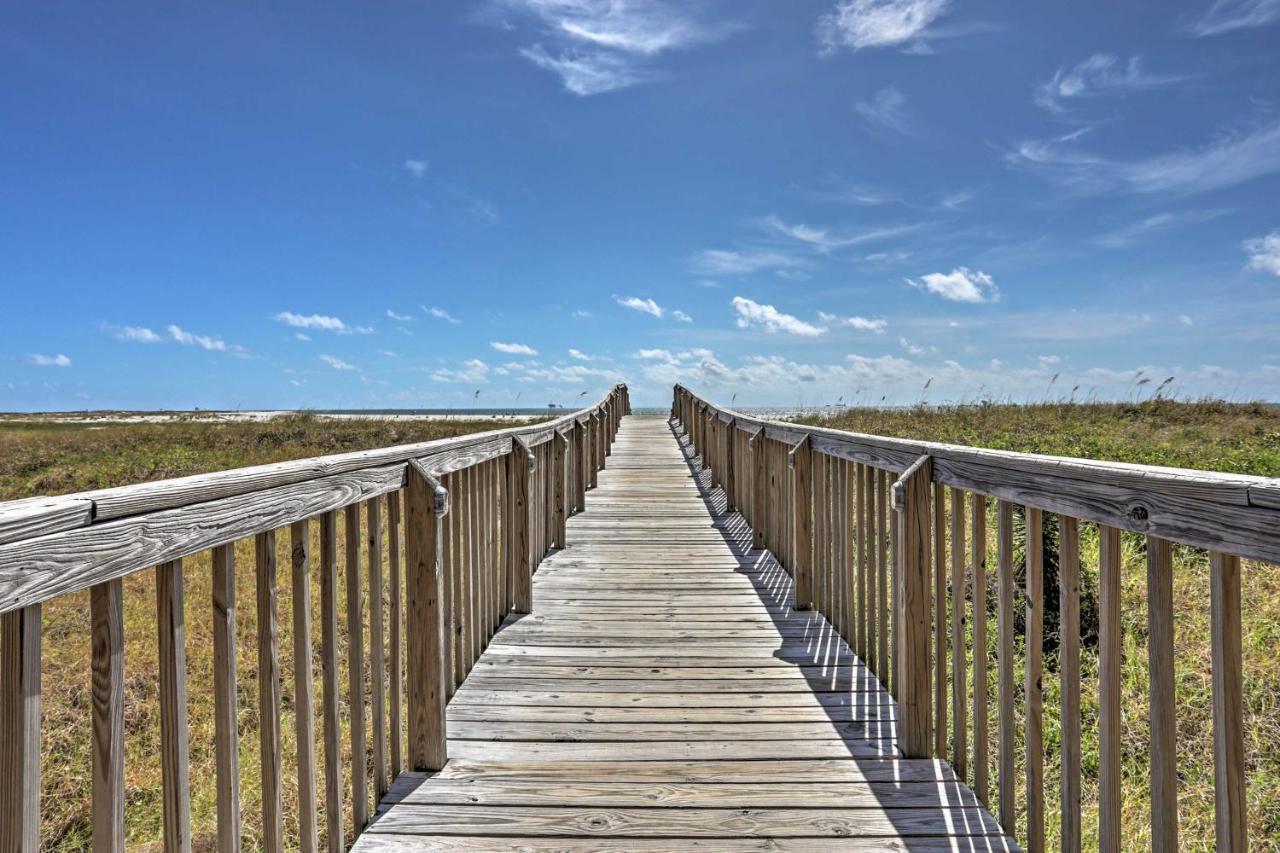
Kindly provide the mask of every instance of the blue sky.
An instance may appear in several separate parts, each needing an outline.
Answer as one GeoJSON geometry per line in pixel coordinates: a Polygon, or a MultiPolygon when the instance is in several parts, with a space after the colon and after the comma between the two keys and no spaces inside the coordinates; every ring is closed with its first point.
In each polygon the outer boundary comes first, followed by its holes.
{"type": "Polygon", "coordinates": [[[1066,395],[1144,396],[1169,376],[1172,394],[1280,398],[1280,0],[1044,4],[911,0],[653,0],[488,0],[367,4],[9,4],[0,15],[0,409],[466,406],[569,404],[625,379],[639,405],[664,405],[675,380],[743,404],[945,401],[1066,395]]]}

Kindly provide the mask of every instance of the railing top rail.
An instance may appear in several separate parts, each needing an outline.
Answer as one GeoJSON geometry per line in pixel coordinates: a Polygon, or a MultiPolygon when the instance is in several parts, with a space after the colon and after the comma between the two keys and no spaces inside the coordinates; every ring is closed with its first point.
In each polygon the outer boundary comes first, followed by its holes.
{"type": "Polygon", "coordinates": [[[241,468],[50,498],[42,497],[0,503],[0,613],[8,611],[257,533],[398,489],[403,485],[407,464],[416,459],[440,475],[510,452],[514,437],[533,445],[591,419],[627,389],[619,382],[595,404],[544,423],[486,431],[453,438],[241,468]]]}
{"type": "Polygon", "coordinates": [[[924,454],[933,458],[932,477],[935,482],[1104,524],[1241,556],[1280,562],[1280,479],[1247,475],[1015,452],[872,435],[760,418],[713,404],[681,384],[675,390],[706,406],[706,411],[737,426],[762,430],[765,436],[794,444],[809,435],[814,450],[899,473],[924,454]]]}

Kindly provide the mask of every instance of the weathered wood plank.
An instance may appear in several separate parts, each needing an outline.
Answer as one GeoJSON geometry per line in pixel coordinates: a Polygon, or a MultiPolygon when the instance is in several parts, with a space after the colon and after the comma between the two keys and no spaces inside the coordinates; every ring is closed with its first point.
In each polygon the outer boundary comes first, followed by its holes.
{"type": "Polygon", "coordinates": [[[40,827],[40,809],[41,631],[41,605],[35,604],[0,616],[0,784],[0,850],[33,853],[39,849],[40,827]]]}
{"type": "Polygon", "coordinates": [[[233,544],[215,547],[211,552],[213,586],[212,596],[214,681],[215,770],[218,823],[218,850],[222,853],[233,853],[240,850],[242,817],[240,804],[236,650],[236,587],[235,550],[233,544]]]}
{"type": "Polygon", "coordinates": [[[298,845],[302,853],[314,853],[318,848],[315,746],[314,693],[310,556],[310,522],[303,520],[290,526],[290,546],[294,669],[295,759],[298,781],[296,800],[297,804],[298,845]]]}
{"type": "Polygon", "coordinates": [[[163,794],[163,834],[166,850],[187,853],[191,851],[188,727],[185,648],[185,627],[183,603],[183,568],[180,560],[159,565],[155,570],[156,582],[158,649],[158,690],[160,711],[162,784],[163,794]]]}
{"type": "Polygon", "coordinates": [[[123,582],[117,579],[92,587],[90,591],[91,613],[92,721],[93,754],[92,841],[95,853],[123,853],[125,846],[124,712],[124,645],[123,582]]]}

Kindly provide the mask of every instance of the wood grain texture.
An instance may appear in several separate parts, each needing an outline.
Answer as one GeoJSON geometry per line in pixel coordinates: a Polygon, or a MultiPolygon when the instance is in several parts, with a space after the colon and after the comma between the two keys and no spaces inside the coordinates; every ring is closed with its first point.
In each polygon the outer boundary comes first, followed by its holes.
{"type": "Polygon", "coordinates": [[[1040,510],[1028,507],[1026,511],[1026,529],[1025,640],[1024,655],[1026,662],[1024,689],[1026,712],[1025,727],[1027,820],[1026,843],[1031,850],[1043,850],[1045,841],[1044,814],[1044,774],[1042,660],[1044,617],[1044,553],[1043,517],[1040,510]]]}
{"type": "Polygon", "coordinates": [[[212,597],[214,683],[215,770],[218,823],[218,850],[222,853],[240,851],[241,820],[239,773],[238,710],[236,628],[236,584],[235,551],[233,544],[215,547],[211,553],[213,586],[212,597]]]}
{"type": "MultiPolygon", "coordinates": [[[[401,507],[401,492],[391,492],[387,499],[387,514],[389,609],[390,620],[389,631],[389,680],[390,772],[392,781],[404,770],[403,751],[403,694],[402,627],[403,619],[402,572],[401,567],[402,551],[400,529],[401,507]]],[[[442,582],[442,619],[446,640],[444,649],[446,686],[452,687],[451,660],[452,651],[447,639],[449,622],[448,611],[449,592],[442,582]]]]}
{"type": "Polygon", "coordinates": [[[1061,703],[1060,729],[1061,753],[1060,844],[1064,853],[1079,853],[1082,847],[1081,830],[1081,786],[1080,643],[1080,569],[1078,520],[1065,515],[1060,520],[1059,545],[1059,594],[1060,608],[1059,631],[1060,635],[1059,661],[1061,703]]]}
{"type": "Polygon", "coordinates": [[[326,849],[332,853],[341,853],[345,848],[344,829],[341,734],[339,714],[338,641],[337,513],[330,510],[320,517],[320,542],[321,554],[319,567],[321,619],[321,651],[323,740],[324,744],[326,849]]]}
{"type": "Polygon", "coordinates": [[[297,797],[298,848],[303,853],[314,853],[318,848],[318,837],[315,746],[316,738],[314,711],[314,663],[313,659],[310,551],[310,522],[305,520],[290,526],[290,555],[294,672],[295,761],[298,780],[297,797]]]}
{"type": "Polygon", "coordinates": [[[439,770],[446,761],[446,738],[444,672],[443,662],[445,650],[441,600],[442,588],[439,569],[439,531],[441,522],[434,496],[437,484],[413,470],[405,494],[406,581],[406,630],[408,638],[408,657],[406,675],[408,699],[408,761],[413,770],[439,770]]]}
{"type": "Polygon", "coordinates": [[[1151,820],[1153,850],[1178,850],[1178,794],[1174,651],[1172,551],[1169,541],[1147,536],[1147,583],[1149,702],[1150,718],[1151,820]]]}
{"type": "Polygon", "coordinates": [[[387,745],[388,733],[386,710],[386,661],[384,611],[382,503],[380,499],[374,498],[366,503],[365,530],[369,613],[370,655],[370,693],[372,732],[372,750],[375,804],[382,798],[388,787],[387,745]]]}
{"type": "Polygon", "coordinates": [[[357,838],[368,820],[368,765],[366,719],[364,650],[365,598],[361,582],[361,509],[359,503],[346,506],[344,514],[345,556],[346,569],[345,580],[347,629],[348,699],[351,765],[352,830],[357,838]]]}
{"type": "Polygon", "coordinates": [[[159,565],[155,570],[156,584],[158,647],[158,686],[161,739],[160,748],[163,796],[163,833],[166,850],[178,853],[191,853],[188,725],[185,648],[185,626],[183,604],[183,566],[179,560],[159,565]]]}
{"type": "Polygon", "coordinates": [[[41,751],[40,738],[41,703],[41,606],[37,604],[0,615],[0,784],[0,850],[22,853],[35,853],[39,850],[40,828],[41,751]]]}
{"type": "Polygon", "coordinates": [[[93,788],[92,793],[92,841],[94,853],[123,853],[125,846],[124,705],[124,643],[123,582],[117,579],[92,587],[90,591],[91,631],[93,788]]]}
{"type": "Polygon", "coordinates": [[[1099,849],[1103,853],[1115,853],[1121,849],[1122,761],[1122,659],[1123,641],[1120,615],[1122,588],[1122,569],[1121,537],[1119,529],[1103,525],[1099,527],[1099,760],[1099,822],[1098,827],[1099,849]]]}
{"type": "Polygon", "coordinates": [[[1216,850],[1237,853],[1248,849],[1245,763],[1241,624],[1240,561],[1234,556],[1212,553],[1210,557],[1212,662],[1216,837],[1216,850]]]}
{"type": "Polygon", "coordinates": [[[93,501],[87,499],[56,497],[34,497],[0,504],[0,543],[14,542],[89,525],[93,516],[93,501]]]}
{"type": "Polygon", "coordinates": [[[952,727],[951,751],[953,767],[961,778],[967,778],[967,710],[968,688],[966,668],[965,616],[966,592],[965,559],[965,492],[953,488],[950,493],[950,540],[951,574],[950,578],[951,600],[950,628],[952,727]]]}
{"type": "Polygon", "coordinates": [[[1013,505],[1005,501],[999,501],[997,507],[998,528],[997,533],[998,555],[997,580],[998,666],[998,716],[997,759],[1001,825],[1011,830],[1016,826],[1016,791],[1014,737],[1014,665],[1014,644],[1013,505]]]}
{"type": "Polygon", "coordinates": [[[902,495],[895,508],[900,514],[898,531],[899,579],[897,597],[901,635],[898,644],[899,671],[897,680],[902,729],[899,738],[899,745],[906,758],[927,758],[933,755],[932,732],[933,723],[929,679],[931,619],[929,601],[929,565],[931,549],[930,482],[930,459],[922,456],[894,486],[902,495]]]}
{"type": "Polygon", "coordinates": [[[988,594],[986,564],[987,558],[987,503],[984,495],[971,495],[972,560],[973,582],[973,611],[972,638],[974,651],[973,662],[973,724],[974,738],[973,761],[973,786],[977,797],[984,807],[989,807],[988,718],[988,659],[989,655],[987,639],[988,615],[988,594]]]}
{"type": "Polygon", "coordinates": [[[279,646],[276,534],[273,530],[255,536],[258,647],[259,747],[262,800],[262,830],[263,848],[270,853],[279,853],[284,849],[283,800],[280,709],[281,700],[279,646]]]}

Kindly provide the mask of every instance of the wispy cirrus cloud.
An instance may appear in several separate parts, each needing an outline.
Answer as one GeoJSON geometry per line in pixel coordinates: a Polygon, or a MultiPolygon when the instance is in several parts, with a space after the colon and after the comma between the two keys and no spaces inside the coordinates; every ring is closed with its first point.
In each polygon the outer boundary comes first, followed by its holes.
{"type": "Polygon", "coordinates": [[[497,6],[523,14],[535,22],[540,40],[520,50],[522,56],[537,66],[558,75],[566,90],[581,97],[602,94],[660,78],[661,74],[652,67],[653,60],[661,54],[719,40],[732,32],[736,25],[701,18],[692,4],[652,0],[498,0],[497,6]]]}
{"type": "Polygon", "coordinates": [[[386,309],[386,316],[390,319],[401,322],[413,322],[416,318],[410,315],[400,314],[391,309],[386,309]]]}
{"type": "Polygon", "coordinates": [[[319,360],[336,370],[345,371],[352,371],[356,370],[355,366],[348,362],[340,358],[326,354],[319,355],[319,360]]]}
{"type": "Polygon", "coordinates": [[[868,123],[876,127],[887,129],[904,135],[912,132],[912,120],[906,108],[906,98],[898,88],[890,86],[879,90],[870,101],[855,102],[855,111],[868,123]]]}
{"type": "Polygon", "coordinates": [[[535,356],[539,354],[537,350],[523,343],[493,341],[489,343],[493,349],[499,352],[512,355],[535,356]]]}
{"type": "Polygon", "coordinates": [[[441,307],[421,305],[421,310],[430,317],[455,325],[459,325],[461,321],[457,319],[446,310],[441,307]]]}
{"type": "Polygon", "coordinates": [[[1249,29],[1268,25],[1280,21],[1280,0],[1216,0],[1203,14],[1189,25],[1188,29],[1191,34],[1201,37],[1214,36],[1242,29],[1249,29]]]}
{"type": "Polygon", "coordinates": [[[920,226],[916,224],[887,226],[864,231],[837,231],[829,227],[786,222],[776,215],[771,214],[762,220],[763,227],[774,235],[789,238],[804,244],[823,254],[845,247],[856,246],[880,241],[908,234],[918,230],[920,226]]]}
{"type": "Polygon", "coordinates": [[[1190,195],[1234,186],[1280,170],[1280,122],[1272,122],[1243,132],[1225,133],[1200,149],[1178,151],[1141,160],[1123,161],[1108,158],[1085,151],[1076,144],[1088,131],[1084,129],[1053,139],[1024,141],[1005,155],[1006,163],[1045,175],[1073,193],[1092,194],[1115,191],[1190,195]]]}
{"type": "Polygon", "coordinates": [[[656,318],[661,319],[664,315],[664,310],[656,301],[651,298],[642,298],[633,296],[627,297],[614,296],[615,302],[619,305],[638,312],[648,314],[656,318]]]}
{"type": "Polygon", "coordinates": [[[1094,54],[1071,68],[1059,68],[1051,79],[1039,85],[1034,92],[1034,102],[1043,108],[1056,113],[1065,113],[1069,102],[1134,91],[1149,90],[1185,80],[1186,76],[1153,74],[1143,70],[1141,57],[1136,55],[1123,62],[1114,55],[1094,54]]]}
{"type": "Polygon", "coordinates": [[[906,282],[913,287],[951,301],[971,303],[985,303],[999,301],[999,291],[992,277],[985,272],[972,270],[966,267],[957,267],[950,273],[931,273],[923,275],[916,279],[907,278],[906,282]]]}
{"type": "Polygon", "coordinates": [[[738,275],[749,274],[765,270],[796,270],[806,265],[804,260],[783,252],[771,250],[750,249],[740,250],[710,249],[696,253],[691,260],[690,267],[695,274],[714,276],[721,275],[738,275]]]}
{"type": "Polygon", "coordinates": [[[225,352],[242,356],[247,355],[248,351],[244,346],[229,344],[220,338],[191,332],[175,324],[169,324],[166,328],[166,334],[160,334],[147,327],[126,325],[122,326],[105,325],[101,327],[119,340],[137,343],[154,344],[170,342],[216,352],[225,352]]]}
{"type": "Polygon", "coordinates": [[[70,357],[60,353],[52,356],[39,353],[31,353],[27,359],[30,364],[41,367],[50,367],[67,368],[72,366],[72,361],[70,357]]]}
{"type": "Polygon", "coordinates": [[[929,35],[928,27],[946,11],[950,0],[841,0],[833,10],[819,18],[817,35],[821,51],[828,54],[840,48],[847,48],[855,51],[872,47],[891,47],[921,42],[929,35]]]}
{"type": "Polygon", "coordinates": [[[792,315],[779,311],[772,305],[759,303],[745,297],[735,296],[731,303],[736,319],[737,326],[744,329],[758,327],[770,333],[782,332],[805,337],[816,337],[827,333],[825,328],[806,322],[792,315]]]}
{"type": "Polygon", "coordinates": [[[1243,247],[1249,258],[1247,266],[1252,270],[1267,272],[1280,277],[1280,228],[1264,236],[1250,239],[1243,242],[1243,247]]]}
{"type": "Polygon", "coordinates": [[[1150,235],[1173,229],[1183,225],[1207,221],[1225,215],[1228,211],[1221,209],[1211,210],[1172,212],[1162,212],[1114,229],[1098,238],[1097,243],[1108,248],[1123,248],[1131,245],[1150,235]]]}

